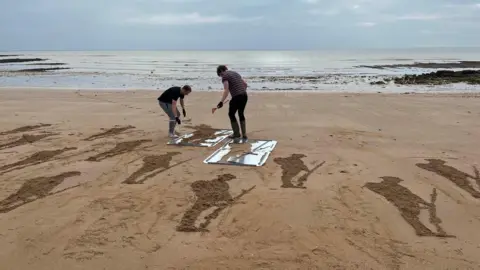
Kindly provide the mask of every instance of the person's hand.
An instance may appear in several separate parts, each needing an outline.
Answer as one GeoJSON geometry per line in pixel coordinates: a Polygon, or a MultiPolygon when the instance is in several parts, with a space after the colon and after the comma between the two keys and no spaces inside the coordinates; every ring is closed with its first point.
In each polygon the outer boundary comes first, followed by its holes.
{"type": "Polygon", "coordinates": [[[183,107],[182,111],[183,113],[183,117],[186,117],[186,111],[183,107]]]}
{"type": "Polygon", "coordinates": [[[178,125],[179,124],[180,125],[181,124],[181,120],[178,118],[180,117],[176,117],[176,121],[178,125]]]}
{"type": "Polygon", "coordinates": [[[218,110],[219,109],[223,107],[223,102],[219,102],[217,106],[218,110]]]}

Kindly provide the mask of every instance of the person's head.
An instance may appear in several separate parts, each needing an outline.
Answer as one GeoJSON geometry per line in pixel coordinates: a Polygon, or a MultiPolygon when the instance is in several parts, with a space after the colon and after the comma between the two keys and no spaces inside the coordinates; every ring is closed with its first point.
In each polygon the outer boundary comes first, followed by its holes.
{"type": "Polygon", "coordinates": [[[186,85],[181,88],[181,92],[183,95],[187,95],[191,93],[192,91],[191,87],[188,85],[186,85]]]}
{"type": "Polygon", "coordinates": [[[219,65],[217,68],[217,74],[220,78],[222,76],[224,72],[228,70],[228,68],[224,65],[219,65]]]}

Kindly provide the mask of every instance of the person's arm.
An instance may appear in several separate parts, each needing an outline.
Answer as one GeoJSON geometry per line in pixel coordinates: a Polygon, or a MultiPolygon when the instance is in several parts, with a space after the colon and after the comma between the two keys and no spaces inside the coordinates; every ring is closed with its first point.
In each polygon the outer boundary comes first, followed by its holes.
{"type": "Polygon", "coordinates": [[[184,99],[182,98],[181,97],[180,102],[182,109],[183,117],[186,117],[186,112],[185,108],[184,99]]]}
{"type": "Polygon", "coordinates": [[[227,80],[226,79],[223,83],[224,87],[223,95],[222,96],[221,103],[223,103],[226,99],[229,93],[229,84],[227,80]]]}

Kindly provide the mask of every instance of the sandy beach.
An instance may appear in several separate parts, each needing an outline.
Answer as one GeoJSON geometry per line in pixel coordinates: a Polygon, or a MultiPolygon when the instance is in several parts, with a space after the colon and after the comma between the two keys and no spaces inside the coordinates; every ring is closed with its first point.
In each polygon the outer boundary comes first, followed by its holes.
{"type": "MultiPolygon", "coordinates": [[[[81,269],[367,269],[479,269],[480,261],[480,150],[480,94],[410,94],[335,94],[298,92],[250,93],[246,114],[250,139],[273,139],[279,142],[264,166],[258,168],[204,164],[203,160],[221,145],[210,148],[166,145],[168,120],[156,101],[160,91],[86,91],[35,89],[1,89],[0,94],[0,264],[2,269],[26,270],[81,269]]],[[[218,103],[220,92],[194,92],[186,98],[187,117],[177,131],[184,134],[201,125],[230,129],[226,107],[212,115],[210,108],[218,103]]]]}

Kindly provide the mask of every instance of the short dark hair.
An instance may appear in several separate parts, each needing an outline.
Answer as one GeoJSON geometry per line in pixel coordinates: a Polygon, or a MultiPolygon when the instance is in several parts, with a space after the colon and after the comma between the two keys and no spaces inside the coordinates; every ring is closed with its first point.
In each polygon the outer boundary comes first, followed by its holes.
{"type": "Polygon", "coordinates": [[[228,68],[224,65],[219,65],[217,68],[217,74],[219,77],[221,73],[228,70],[228,68]]]}
{"type": "Polygon", "coordinates": [[[188,92],[191,92],[192,90],[190,86],[189,85],[185,85],[181,88],[188,92]]]}

